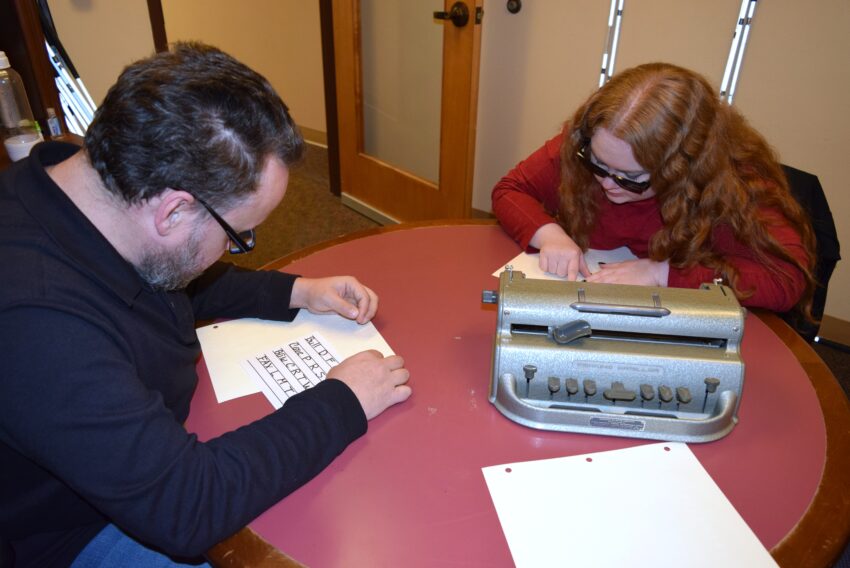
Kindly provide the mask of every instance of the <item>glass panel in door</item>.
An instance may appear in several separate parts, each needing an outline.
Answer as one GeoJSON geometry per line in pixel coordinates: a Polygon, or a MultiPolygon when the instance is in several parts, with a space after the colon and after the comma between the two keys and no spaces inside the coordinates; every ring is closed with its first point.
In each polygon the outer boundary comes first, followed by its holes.
{"type": "Polygon", "coordinates": [[[440,0],[360,0],[361,74],[363,133],[363,152],[383,162],[436,184],[439,179],[440,127],[441,109],[443,25],[434,22],[430,14],[443,8],[440,0]]]}

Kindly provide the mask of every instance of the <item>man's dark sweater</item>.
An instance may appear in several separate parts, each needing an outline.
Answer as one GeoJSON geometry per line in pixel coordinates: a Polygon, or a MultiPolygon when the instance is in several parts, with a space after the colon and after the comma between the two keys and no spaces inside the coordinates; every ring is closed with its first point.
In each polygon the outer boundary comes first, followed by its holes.
{"type": "Polygon", "coordinates": [[[297,311],[288,309],[294,276],[279,273],[243,271],[217,263],[185,291],[165,292],[152,290],[47,175],[45,168],[70,157],[77,147],[49,142],[35,148],[31,157],[12,166],[0,179],[0,441],[0,537],[11,542],[20,566],[66,566],[106,523],[111,522],[144,543],[178,556],[197,556],[313,477],[366,429],[366,418],[355,396],[344,383],[331,379],[289,400],[284,408],[254,423],[202,444],[182,427],[196,383],[195,365],[200,351],[194,328],[195,319],[250,317],[290,321],[297,311]]]}

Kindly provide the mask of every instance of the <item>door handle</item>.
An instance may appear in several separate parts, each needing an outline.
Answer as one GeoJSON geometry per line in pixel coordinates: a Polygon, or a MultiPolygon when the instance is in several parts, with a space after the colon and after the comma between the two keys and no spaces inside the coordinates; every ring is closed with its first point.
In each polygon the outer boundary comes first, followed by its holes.
{"type": "Polygon", "coordinates": [[[466,4],[463,2],[458,1],[453,4],[449,12],[442,11],[434,12],[432,16],[436,19],[445,20],[451,20],[456,27],[464,27],[469,21],[469,10],[466,4]]]}

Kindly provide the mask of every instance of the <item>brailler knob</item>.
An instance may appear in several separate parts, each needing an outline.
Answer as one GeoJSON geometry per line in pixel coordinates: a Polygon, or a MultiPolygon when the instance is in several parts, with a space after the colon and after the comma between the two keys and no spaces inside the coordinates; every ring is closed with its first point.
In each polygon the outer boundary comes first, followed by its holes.
{"type": "Polygon", "coordinates": [[[658,391],[659,399],[663,402],[668,403],[672,401],[673,397],[673,393],[671,388],[664,385],[658,386],[658,391]]]}
{"type": "Polygon", "coordinates": [[[557,377],[548,377],[548,388],[550,393],[554,394],[560,390],[560,379],[557,377]]]}
{"type": "Polygon", "coordinates": [[[719,379],[711,377],[704,379],[706,387],[706,392],[711,393],[715,393],[720,383],[719,379]]]}
{"type": "Polygon", "coordinates": [[[585,337],[589,337],[593,334],[591,326],[586,320],[575,320],[559,326],[552,327],[552,337],[555,342],[563,345],[568,344],[578,339],[585,337]]]}
{"type": "Polygon", "coordinates": [[[525,374],[525,378],[529,381],[533,379],[535,374],[537,371],[537,366],[528,364],[523,366],[523,369],[525,374]]]}
{"type": "Polygon", "coordinates": [[[575,378],[567,378],[565,381],[565,388],[569,395],[575,395],[578,391],[579,387],[578,382],[575,378]]]}

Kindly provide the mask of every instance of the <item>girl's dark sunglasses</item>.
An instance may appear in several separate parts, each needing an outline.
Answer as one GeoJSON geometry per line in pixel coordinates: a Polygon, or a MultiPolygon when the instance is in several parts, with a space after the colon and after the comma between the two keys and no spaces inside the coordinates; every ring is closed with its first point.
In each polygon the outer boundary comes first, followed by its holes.
{"type": "Polygon", "coordinates": [[[582,164],[593,174],[602,178],[610,177],[618,186],[627,191],[637,194],[642,194],[650,188],[651,184],[651,180],[647,180],[639,182],[614,174],[593,161],[591,157],[591,152],[589,148],[589,144],[585,144],[576,154],[582,164]]]}

